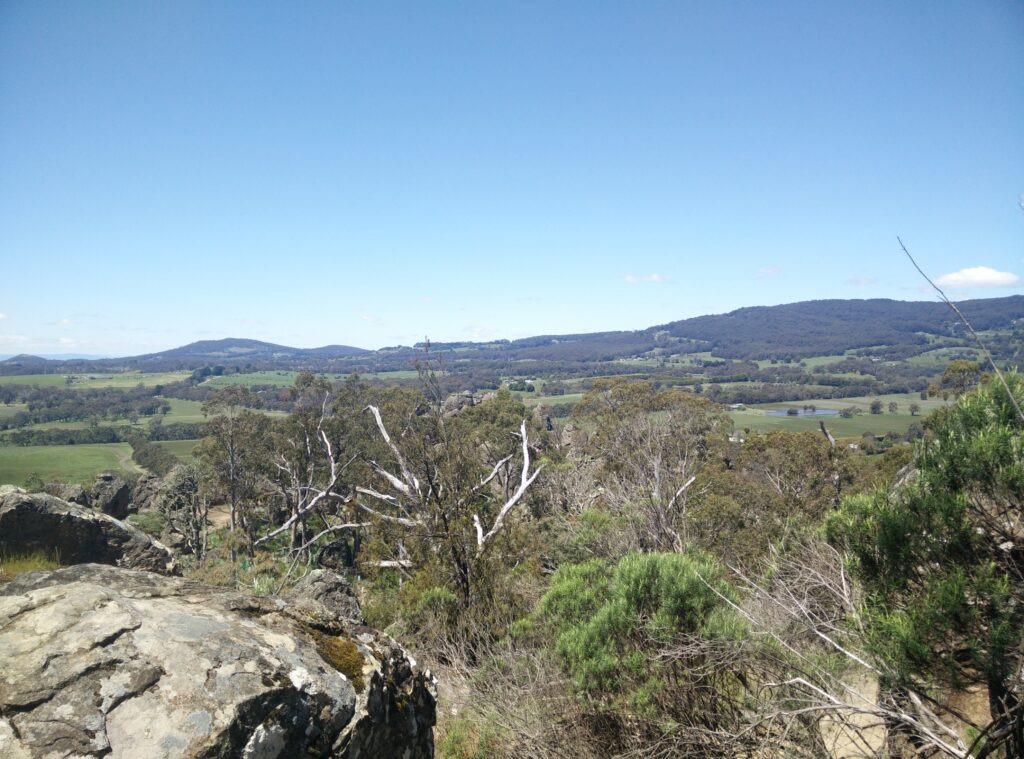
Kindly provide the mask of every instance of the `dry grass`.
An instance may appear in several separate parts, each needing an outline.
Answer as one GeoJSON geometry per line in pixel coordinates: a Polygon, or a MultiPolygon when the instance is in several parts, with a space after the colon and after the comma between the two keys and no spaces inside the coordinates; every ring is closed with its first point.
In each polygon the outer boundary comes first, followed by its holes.
{"type": "Polygon", "coordinates": [[[0,583],[5,583],[24,573],[31,571],[55,569],[60,566],[59,561],[51,555],[41,552],[36,552],[28,554],[6,555],[0,554],[0,583]]]}

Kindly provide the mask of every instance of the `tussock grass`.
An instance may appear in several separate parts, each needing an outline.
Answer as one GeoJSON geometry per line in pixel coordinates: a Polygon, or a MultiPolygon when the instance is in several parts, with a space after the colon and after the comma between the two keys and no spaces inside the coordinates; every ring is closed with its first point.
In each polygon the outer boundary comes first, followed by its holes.
{"type": "Polygon", "coordinates": [[[31,571],[55,569],[61,565],[55,555],[39,551],[25,554],[15,554],[9,555],[0,553],[0,583],[5,583],[24,573],[31,571]]]}

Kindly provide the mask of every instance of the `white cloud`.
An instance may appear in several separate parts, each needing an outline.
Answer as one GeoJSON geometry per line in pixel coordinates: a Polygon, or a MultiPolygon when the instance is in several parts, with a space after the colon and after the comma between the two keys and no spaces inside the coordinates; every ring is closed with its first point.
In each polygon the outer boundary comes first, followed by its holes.
{"type": "Polygon", "coordinates": [[[31,342],[31,337],[20,335],[0,335],[0,345],[23,345],[31,342]]]}
{"type": "Polygon", "coordinates": [[[63,318],[59,320],[58,320],[57,324],[61,326],[68,326],[72,324],[72,319],[68,318],[63,318]]]}
{"type": "Polygon", "coordinates": [[[780,268],[773,266],[766,266],[758,269],[756,275],[758,279],[767,279],[777,277],[781,272],[780,268]]]}
{"type": "Polygon", "coordinates": [[[383,321],[379,316],[369,314],[365,314],[361,316],[362,320],[368,323],[378,326],[382,325],[383,321]]]}
{"type": "Polygon", "coordinates": [[[966,268],[940,276],[935,281],[939,286],[954,289],[977,287],[1001,287],[1012,286],[1020,283],[1021,279],[1018,275],[1007,272],[1003,272],[984,266],[966,268]]]}
{"type": "Polygon", "coordinates": [[[493,327],[476,325],[464,326],[462,332],[472,341],[484,341],[492,339],[497,336],[497,332],[493,327]]]}
{"type": "Polygon", "coordinates": [[[6,313],[0,312],[0,320],[4,320],[8,318],[6,313]]]}
{"type": "Polygon", "coordinates": [[[61,346],[66,347],[73,347],[78,345],[77,341],[69,338],[61,337],[57,341],[61,346]]]}
{"type": "Polygon", "coordinates": [[[847,278],[846,283],[855,286],[866,286],[874,284],[877,280],[873,277],[867,276],[852,276],[847,278]]]}
{"type": "Polygon", "coordinates": [[[644,275],[638,275],[628,274],[623,277],[624,281],[630,283],[660,283],[668,281],[670,278],[669,276],[655,273],[644,275]]]}

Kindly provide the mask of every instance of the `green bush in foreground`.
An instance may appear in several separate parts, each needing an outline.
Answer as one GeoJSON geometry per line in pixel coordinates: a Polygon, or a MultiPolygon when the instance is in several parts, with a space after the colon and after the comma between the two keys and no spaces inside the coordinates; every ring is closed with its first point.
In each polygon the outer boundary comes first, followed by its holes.
{"type": "Polygon", "coordinates": [[[559,568],[534,617],[553,636],[555,652],[564,662],[576,687],[583,693],[631,699],[638,705],[649,702],[651,693],[663,690],[667,678],[678,683],[677,675],[687,667],[682,662],[664,660],[655,654],[689,636],[705,641],[726,640],[743,635],[743,623],[724,600],[736,598],[732,588],[722,578],[722,570],[711,558],[699,553],[652,553],[627,555],[613,567],[600,559],[559,568]]]}
{"type": "MultiPolygon", "coordinates": [[[[894,490],[848,499],[828,523],[830,538],[851,552],[868,593],[864,616],[872,647],[886,669],[883,685],[895,691],[925,691],[936,686],[957,690],[976,684],[987,689],[993,722],[987,729],[986,751],[993,751],[999,742],[1008,756],[1024,756],[1024,695],[1020,675],[1024,637],[1024,561],[1021,554],[1021,500],[1024,493],[1024,425],[1001,383],[990,382],[934,415],[928,423],[933,438],[918,444],[914,474],[894,490]]],[[[1024,403],[1024,380],[1012,374],[1006,379],[1019,403],[1024,403]]]]}

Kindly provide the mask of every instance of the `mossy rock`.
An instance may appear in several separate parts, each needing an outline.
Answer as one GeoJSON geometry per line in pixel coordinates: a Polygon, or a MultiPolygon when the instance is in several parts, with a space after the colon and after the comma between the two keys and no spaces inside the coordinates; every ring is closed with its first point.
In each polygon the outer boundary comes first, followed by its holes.
{"type": "Polygon", "coordinates": [[[365,663],[365,658],[354,641],[344,636],[327,634],[317,630],[310,628],[306,630],[312,638],[321,657],[332,667],[346,676],[358,694],[365,690],[365,679],[363,671],[365,663]]]}

